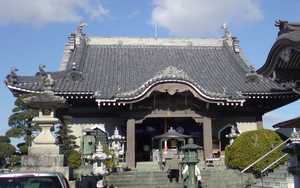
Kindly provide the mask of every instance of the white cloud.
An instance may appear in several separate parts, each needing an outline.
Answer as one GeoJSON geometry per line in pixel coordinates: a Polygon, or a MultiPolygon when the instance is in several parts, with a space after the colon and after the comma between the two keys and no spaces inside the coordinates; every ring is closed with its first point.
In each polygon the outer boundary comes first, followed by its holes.
{"type": "Polygon", "coordinates": [[[156,23],[160,26],[169,30],[172,34],[179,35],[202,35],[211,34],[217,32],[220,28],[223,23],[230,23],[253,22],[261,20],[263,17],[262,11],[259,5],[259,0],[154,0],[154,8],[152,12],[152,23],[156,23]]]}
{"type": "Polygon", "coordinates": [[[17,23],[42,24],[57,22],[63,22],[78,21],[86,17],[93,19],[103,17],[109,14],[109,10],[103,7],[99,1],[91,0],[0,0],[0,23],[3,24],[17,23]]]}

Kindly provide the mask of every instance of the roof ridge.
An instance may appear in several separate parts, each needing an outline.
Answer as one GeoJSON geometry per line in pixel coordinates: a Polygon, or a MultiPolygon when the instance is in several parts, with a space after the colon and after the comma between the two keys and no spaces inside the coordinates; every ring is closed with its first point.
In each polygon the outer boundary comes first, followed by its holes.
{"type": "Polygon", "coordinates": [[[223,44],[224,38],[151,38],[139,37],[141,38],[135,37],[89,37],[88,40],[88,45],[129,45],[158,46],[223,46],[223,44]]]}

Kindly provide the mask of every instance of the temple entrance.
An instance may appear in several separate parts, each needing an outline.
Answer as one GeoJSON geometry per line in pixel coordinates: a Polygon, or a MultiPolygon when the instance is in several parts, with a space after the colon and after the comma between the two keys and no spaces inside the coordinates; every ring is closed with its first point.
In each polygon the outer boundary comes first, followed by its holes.
{"type": "MultiPolygon", "coordinates": [[[[147,118],[140,124],[136,124],[136,149],[135,147],[136,160],[137,162],[144,161],[155,161],[158,154],[159,144],[157,141],[153,141],[153,137],[165,133],[172,127],[178,132],[182,134],[189,135],[193,137],[197,145],[203,146],[203,128],[191,118],[147,118]]],[[[168,147],[172,149],[172,142],[170,142],[168,147]]]]}

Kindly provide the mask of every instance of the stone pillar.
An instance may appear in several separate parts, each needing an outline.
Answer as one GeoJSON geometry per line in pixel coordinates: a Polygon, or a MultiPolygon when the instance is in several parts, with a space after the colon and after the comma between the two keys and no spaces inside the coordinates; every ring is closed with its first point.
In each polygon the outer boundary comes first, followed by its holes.
{"type": "Polygon", "coordinates": [[[204,118],[203,119],[203,137],[204,153],[205,159],[210,158],[212,153],[213,148],[212,141],[212,123],[211,118],[206,117],[204,118]]]}
{"type": "Polygon", "coordinates": [[[129,119],[127,122],[127,137],[126,135],[127,143],[126,160],[127,166],[130,168],[135,168],[135,135],[135,120],[133,119],[129,119]]]}
{"type": "Polygon", "coordinates": [[[257,129],[262,129],[263,127],[263,123],[262,116],[258,116],[257,118],[256,116],[257,129]]]}

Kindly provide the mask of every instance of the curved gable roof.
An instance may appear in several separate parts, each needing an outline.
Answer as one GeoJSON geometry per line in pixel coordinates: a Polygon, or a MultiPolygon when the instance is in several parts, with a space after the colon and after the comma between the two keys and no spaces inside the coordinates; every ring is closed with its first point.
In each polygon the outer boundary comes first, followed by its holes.
{"type": "MultiPolygon", "coordinates": [[[[244,100],[243,93],[271,93],[283,89],[281,86],[269,79],[259,76],[253,81],[249,80],[248,75],[251,70],[246,64],[239,54],[234,52],[224,39],[206,40],[185,40],[175,39],[169,40],[165,39],[157,40],[139,39],[139,42],[132,42],[135,40],[125,40],[127,43],[114,39],[112,43],[109,39],[105,39],[111,43],[104,43],[102,39],[99,43],[94,40],[80,45],[75,49],[64,71],[50,73],[56,82],[54,90],[57,94],[80,93],[87,93],[92,94],[99,99],[119,99],[137,96],[153,84],[157,84],[163,82],[177,82],[189,84],[198,90],[200,95],[215,100],[244,100]]],[[[10,88],[16,90],[20,89],[26,92],[35,91],[41,91],[41,84],[37,76],[29,77],[22,77],[20,76],[15,84],[7,84],[10,88]]]]}

